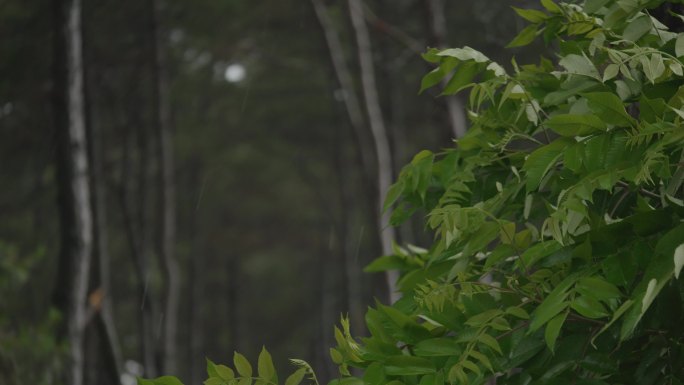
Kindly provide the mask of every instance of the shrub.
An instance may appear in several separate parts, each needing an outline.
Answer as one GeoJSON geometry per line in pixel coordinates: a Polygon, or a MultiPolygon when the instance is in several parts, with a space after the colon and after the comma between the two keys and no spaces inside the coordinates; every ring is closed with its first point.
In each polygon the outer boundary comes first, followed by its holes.
{"type": "MultiPolygon", "coordinates": [[[[426,224],[436,235],[429,249],[397,247],[395,255],[380,257],[367,270],[401,269],[402,299],[390,306],[378,303],[365,314],[370,337],[354,339],[345,318],[335,332],[337,346],[331,350],[332,360],[340,366],[341,379],[332,381],[337,385],[402,385],[481,384],[496,379],[496,384],[678,384],[684,381],[683,315],[684,286],[679,278],[684,261],[684,205],[681,188],[684,172],[684,78],[683,73],[684,35],[673,32],[648,12],[664,2],[637,0],[587,0],[583,5],[542,0],[543,9],[514,9],[517,14],[531,23],[508,46],[523,46],[538,38],[557,49],[557,59],[541,59],[539,64],[519,65],[514,61],[509,71],[472,48],[429,50],[423,57],[437,67],[423,78],[422,90],[446,80],[444,95],[469,89],[469,116],[473,126],[455,147],[436,153],[421,151],[403,170],[388,194],[385,209],[395,206],[391,220],[398,225],[416,212],[427,211],[426,224]],[[350,367],[363,369],[362,377],[351,376],[350,367]]],[[[250,384],[252,375],[237,364],[239,380],[228,367],[219,371],[210,364],[208,384],[250,384]]],[[[304,368],[286,384],[295,385],[311,368],[304,368]]],[[[259,373],[257,384],[275,384],[275,379],[259,373]]]]}

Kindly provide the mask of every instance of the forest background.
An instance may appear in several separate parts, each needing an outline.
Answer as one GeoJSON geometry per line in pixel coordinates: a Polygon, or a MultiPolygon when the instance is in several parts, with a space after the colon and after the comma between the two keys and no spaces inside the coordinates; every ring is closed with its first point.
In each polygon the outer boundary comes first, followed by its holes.
{"type": "Polygon", "coordinates": [[[280,368],[292,357],[304,358],[315,366],[323,383],[337,375],[327,353],[334,343],[332,326],[342,313],[349,314],[355,334],[363,334],[363,314],[374,298],[389,299],[388,280],[381,275],[361,272],[372,259],[391,252],[391,241],[419,246],[431,243],[422,221],[411,221],[391,231],[378,203],[402,166],[421,150],[448,147],[467,127],[462,101],[453,96],[439,98],[434,90],[419,94],[420,78],[430,69],[419,55],[429,47],[470,45],[501,63],[510,63],[510,51],[535,62],[543,48],[537,45],[505,52],[501,49],[526,25],[510,11],[510,5],[526,7],[532,2],[491,0],[465,1],[429,0],[310,1],[216,0],[77,1],[3,0],[0,4],[0,384],[59,384],[69,364],[65,324],[71,315],[59,293],[78,279],[63,248],[75,236],[67,232],[70,207],[58,191],[71,180],[60,168],[64,114],[73,113],[58,106],[68,91],[61,85],[71,69],[64,60],[74,40],[65,40],[65,31],[81,39],[83,115],[90,197],[80,205],[92,214],[92,224],[82,230],[92,236],[86,300],[83,304],[84,383],[104,385],[130,381],[137,375],[176,374],[187,383],[201,383],[206,357],[225,362],[236,349],[252,359],[265,344],[280,368]],[[64,9],[80,11],[80,26],[69,25],[59,16],[64,9]]]}

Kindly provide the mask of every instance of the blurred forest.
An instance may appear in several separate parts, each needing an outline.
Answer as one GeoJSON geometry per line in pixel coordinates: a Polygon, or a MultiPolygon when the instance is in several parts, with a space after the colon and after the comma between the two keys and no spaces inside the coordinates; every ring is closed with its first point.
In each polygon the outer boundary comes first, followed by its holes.
{"type": "Polygon", "coordinates": [[[483,0],[279,0],[136,0],[0,0],[0,286],[0,384],[132,384],[136,375],[176,374],[187,383],[198,384],[205,369],[204,357],[226,362],[237,349],[252,359],[265,344],[281,368],[291,356],[310,361],[324,382],[337,376],[327,354],[334,342],[332,327],[342,313],[349,313],[355,334],[362,335],[365,307],[376,299],[390,301],[392,277],[362,273],[363,267],[380,255],[391,253],[392,242],[421,246],[432,238],[418,222],[393,229],[381,213],[381,199],[401,168],[418,150],[447,148],[467,127],[463,100],[418,93],[421,77],[432,68],[419,55],[429,47],[470,45],[502,63],[510,62],[501,49],[524,26],[509,7],[528,5],[521,1],[483,0]]]}

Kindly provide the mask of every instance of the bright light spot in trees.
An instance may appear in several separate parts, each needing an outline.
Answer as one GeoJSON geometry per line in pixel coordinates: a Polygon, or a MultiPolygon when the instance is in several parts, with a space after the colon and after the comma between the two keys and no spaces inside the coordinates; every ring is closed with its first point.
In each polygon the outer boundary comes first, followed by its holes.
{"type": "Polygon", "coordinates": [[[225,70],[224,75],[225,80],[231,83],[236,83],[241,81],[245,79],[246,74],[246,70],[244,66],[238,63],[228,65],[225,70]]]}

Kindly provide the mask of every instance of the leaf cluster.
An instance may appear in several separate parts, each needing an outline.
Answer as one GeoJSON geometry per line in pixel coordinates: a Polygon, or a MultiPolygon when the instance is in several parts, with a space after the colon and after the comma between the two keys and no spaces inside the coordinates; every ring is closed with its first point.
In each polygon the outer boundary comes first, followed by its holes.
{"type": "Polygon", "coordinates": [[[374,385],[481,384],[496,376],[497,384],[640,384],[681,383],[684,379],[683,319],[684,287],[678,277],[684,264],[684,205],[682,201],[684,80],[680,58],[684,53],[684,34],[672,32],[648,11],[664,2],[632,0],[589,0],[582,4],[542,1],[542,10],[513,9],[530,23],[508,46],[524,46],[539,38],[558,47],[558,57],[523,66],[513,61],[510,72],[472,48],[429,50],[423,57],[436,66],[422,81],[421,91],[442,83],[445,96],[469,89],[470,130],[454,147],[438,153],[423,150],[403,170],[388,195],[384,209],[394,208],[391,223],[398,224],[417,212],[428,212],[426,226],[435,232],[434,244],[418,253],[398,247],[396,255],[382,257],[371,264],[367,270],[399,269],[403,273],[398,283],[404,298],[391,306],[378,304],[365,315],[371,336],[357,340],[343,327],[331,355],[345,377],[338,382],[361,382],[374,385]],[[349,366],[366,370],[362,378],[351,377],[349,366]]]}
{"type": "MultiPolygon", "coordinates": [[[[273,363],[270,353],[263,347],[257,359],[257,370],[255,374],[252,365],[246,357],[235,351],[233,359],[234,368],[221,364],[217,364],[207,358],[207,362],[206,367],[208,378],[204,381],[204,385],[279,385],[278,375],[273,363]]],[[[313,384],[319,385],[312,368],[304,361],[293,359],[291,362],[299,368],[289,376],[282,385],[298,385],[307,379],[313,384]]],[[[154,379],[148,379],[138,378],[138,385],[182,385],[179,379],[173,376],[164,376],[154,379]]]]}

